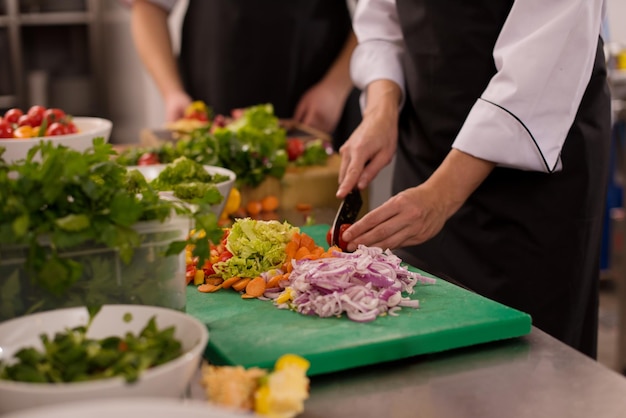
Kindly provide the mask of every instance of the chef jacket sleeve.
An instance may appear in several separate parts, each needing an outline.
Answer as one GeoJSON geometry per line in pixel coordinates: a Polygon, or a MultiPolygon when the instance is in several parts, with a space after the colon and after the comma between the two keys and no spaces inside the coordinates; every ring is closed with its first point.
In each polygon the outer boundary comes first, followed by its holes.
{"type": "Polygon", "coordinates": [[[483,159],[495,162],[501,166],[533,171],[550,172],[561,170],[560,154],[567,134],[572,124],[591,76],[604,9],[603,0],[517,0],[514,4],[496,43],[493,53],[497,72],[471,110],[453,145],[457,149],[483,159]]]}
{"type": "Polygon", "coordinates": [[[404,77],[402,63],[404,49],[401,30],[394,0],[358,0],[353,19],[353,28],[359,43],[352,55],[350,68],[351,76],[356,87],[362,90],[361,99],[361,107],[364,108],[367,100],[366,86],[375,80],[384,79],[395,82],[402,89],[401,107],[404,101],[404,77]]]}

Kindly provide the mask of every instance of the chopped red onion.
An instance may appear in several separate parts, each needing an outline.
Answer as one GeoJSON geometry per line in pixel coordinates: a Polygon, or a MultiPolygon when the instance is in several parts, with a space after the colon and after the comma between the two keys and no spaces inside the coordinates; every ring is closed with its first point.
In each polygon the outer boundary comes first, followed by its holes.
{"type": "MultiPolygon", "coordinates": [[[[277,307],[292,309],[303,314],[323,317],[340,316],[345,312],[349,319],[359,322],[369,322],[375,320],[377,316],[385,314],[396,316],[401,307],[419,308],[419,301],[401,294],[413,294],[416,283],[434,284],[437,280],[409,270],[401,264],[401,259],[388,250],[360,245],[356,251],[352,253],[333,251],[333,257],[314,260],[304,259],[292,262],[293,268],[288,280],[279,282],[282,288],[290,287],[292,294],[292,302],[277,304],[277,307]]],[[[280,294],[280,289],[273,289],[264,295],[275,300],[280,294]]]]}

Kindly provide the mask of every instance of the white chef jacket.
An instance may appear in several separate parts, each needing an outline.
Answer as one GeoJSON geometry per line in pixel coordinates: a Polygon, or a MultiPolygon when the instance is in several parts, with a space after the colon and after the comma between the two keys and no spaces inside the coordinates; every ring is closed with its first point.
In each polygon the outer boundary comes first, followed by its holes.
{"type": "MultiPolygon", "coordinates": [[[[494,46],[493,55],[497,71],[484,91],[474,104],[452,146],[473,156],[494,162],[501,166],[533,171],[550,172],[561,170],[560,152],[591,76],[605,7],[604,0],[516,0],[494,46]]],[[[351,62],[351,75],[357,87],[364,91],[369,82],[379,79],[387,79],[395,82],[402,88],[404,102],[404,77],[402,69],[403,49],[402,34],[394,0],[358,0],[353,23],[359,43],[351,62]]],[[[368,99],[364,93],[362,106],[368,99]]],[[[459,77],[463,76],[460,66],[459,77]]]]}

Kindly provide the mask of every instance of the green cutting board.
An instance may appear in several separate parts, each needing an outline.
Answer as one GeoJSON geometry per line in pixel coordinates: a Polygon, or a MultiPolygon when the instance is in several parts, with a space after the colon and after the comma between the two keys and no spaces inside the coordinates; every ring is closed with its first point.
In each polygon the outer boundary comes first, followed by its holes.
{"type": "MultiPolygon", "coordinates": [[[[345,318],[321,318],[278,309],[271,302],[254,299],[242,299],[238,293],[231,290],[207,294],[199,292],[192,285],[187,288],[187,312],[207,325],[209,332],[209,340],[205,356],[212,364],[254,366],[271,369],[278,357],[286,353],[298,354],[309,360],[311,364],[308,374],[315,375],[408,357],[521,336],[531,332],[531,319],[529,315],[483,297],[438,278],[436,285],[418,284],[412,297],[420,302],[420,309],[402,308],[398,316],[385,316],[368,323],[358,323],[345,318]]],[[[324,242],[328,225],[300,228],[320,244],[324,242]]]]}

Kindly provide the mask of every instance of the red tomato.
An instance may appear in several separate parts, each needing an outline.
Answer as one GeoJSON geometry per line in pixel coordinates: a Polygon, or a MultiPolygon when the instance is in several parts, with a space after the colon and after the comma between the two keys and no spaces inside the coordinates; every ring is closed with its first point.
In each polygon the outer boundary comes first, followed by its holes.
{"type": "Polygon", "coordinates": [[[298,138],[289,138],[287,141],[287,152],[289,161],[294,161],[304,153],[305,149],[305,145],[303,140],[298,138]]]}
{"type": "Polygon", "coordinates": [[[37,125],[33,125],[31,120],[29,116],[27,114],[23,114],[23,115],[19,117],[18,122],[17,121],[18,126],[30,126],[32,127],[37,125]]]}
{"type": "MultiPolygon", "coordinates": [[[[345,242],[342,238],[343,233],[352,225],[350,224],[342,224],[339,229],[338,245],[342,250],[343,251],[347,251],[347,242],[345,242]]],[[[331,239],[331,234],[332,228],[330,228],[327,233],[326,236],[326,240],[329,246],[333,245],[332,244],[331,239]]]]}
{"type": "Polygon", "coordinates": [[[342,224],[339,230],[338,245],[343,251],[347,251],[347,242],[344,241],[342,237],[343,237],[343,233],[352,225],[350,224],[342,224]]]}
{"type": "Polygon", "coordinates": [[[62,122],[66,115],[64,111],[60,109],[56,108],[50,108],[46,110],[45,111],[43,116],[48,122],[49,127],[52,123],[57,122],[62,122]]]}
{"type": "Polygon", "coordinates": [[[31,126],[40,126],[43,120],[43,117],[46,110],[43,106],[38,105],[34,105],[28,110],[27,114],[31,122],[31,126]]]}
{"type": "Polygon", "coordinates": [[[151,165],[158,164],[160,163],[158,155],[155,153],[145,153],[140,156],[138,160],[137,165],[151,165]]]}
{"type": "Polygon", "coordinates": [[[46,136],[54,136],[63,135],[67,134],[67,129],[65,125],[59,122],[52,122],[48,127],[46,131],[46,136]]]}
{"type": "Polygon", "coordinates": [[[216,115],[213,121],[213,125],[217,127],[224,127],[226,124],[226,119],[224,115],[219,114],[217,115],[216,115]]]}
{"type": "Polygon", "coordinates": [[[185,114],[185,119],[191,119],[200,121],[204,122],[208,122],[208,119],[207,114],[199,110],[195,110],[190,113],[186,115],[185,114]]]}
{"type": "Polygon", "coordinates": [[[226,261],[231,258],[232,258],[233,254],[226,250],[220,254],[218,260],[218,262],[226,261]]]}
{"type": "Polygon", "coordinates": [[[7,110],[4,115],[4,120],[8,122],[13,124],[17,124],[19,119],[23,114],[22,110],[18,108],[12,108],[8,110],[7,110]]]}
{"type": "Polygon", "coordinates": [[[0,138],[13,138],[13,129],[11,124],[5,120],[0,121],[0,138]]]}
{"type": "Polygon", "coordinates": [[[67,133],[70,134],[74,134],[79,132],[78,128],[75,123],[70,121],[66,125],[67,133]]]}

